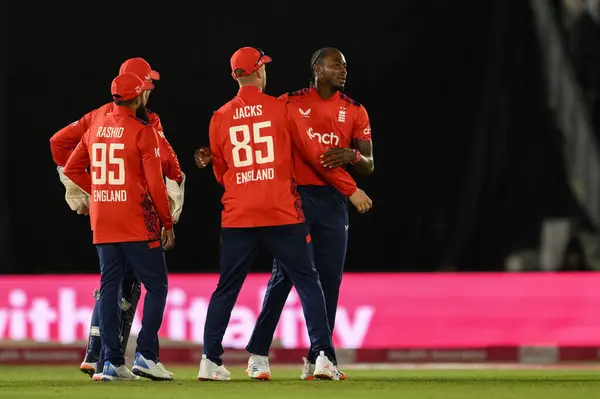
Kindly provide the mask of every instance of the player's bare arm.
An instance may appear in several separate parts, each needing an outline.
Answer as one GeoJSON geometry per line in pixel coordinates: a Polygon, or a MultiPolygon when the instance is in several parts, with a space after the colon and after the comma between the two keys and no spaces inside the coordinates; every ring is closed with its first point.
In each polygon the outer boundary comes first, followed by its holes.
{"type": "Polygon", "coordinates": [[[356,171],[360,174],[366,176],[373,174],[374,168],[373,145],[371,140],[354,140],[353,145],[355,149],[359,153],[358,162],[354,162],[353,165],[356,171]]]}

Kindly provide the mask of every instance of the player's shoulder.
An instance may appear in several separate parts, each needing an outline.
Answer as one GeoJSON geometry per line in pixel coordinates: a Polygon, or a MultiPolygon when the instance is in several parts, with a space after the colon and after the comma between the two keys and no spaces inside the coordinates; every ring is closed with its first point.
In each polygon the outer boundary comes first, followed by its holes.
{"type": "Polygon", "coordinates": [[[235,107],[236,102],[234,97],[234,99],[230,100],[217,109],[213,111],[212,119],[213,118],[218,118],[226,115],[231,112],[235,107]]]}
{"type": "Polygon", "coordinates": [[[146,109],[146,113],[148,117],[149,122],[152,124],[156,124],[160,123],[160,119],[159,115],[155,112],[147,108],[146,109]]]}
{"type": "Polygon", "coordinates": [[[288,97],[295,97],[297,98],[307,96],[310,92],[310,88],[304,88],[302,89],[286,93],[288,97]]]}
{"type": "Polygon", "coordinates": [[[340,93],[340,100],[347,103],[360,108],[362,105],[362,104],[348,96],[348,95],[344,93],[340,93]]]}
{"type": "Polygon", "coordinates": [[[271,105],[280,106],[284,104],[280,101],[280,98],[265,93],[261,93],[260,97],[259,97],[261,102],[266,105],[271,105]]]}
{"type": "Polygon", "coordinates": [[[300,101],[304,101],[307,97],[310,92],[310,88],[305,88],[298,90],[284,93],[284,94],[279,97],[280,100],[284,100],[290,102],[300,101]]]}
{"type": "Polygon", "coordinates": [[[101,117],[107,116],[111,114],[114,108],[114,102],[109,102],[87,113],[86,116],[101,117]]]}

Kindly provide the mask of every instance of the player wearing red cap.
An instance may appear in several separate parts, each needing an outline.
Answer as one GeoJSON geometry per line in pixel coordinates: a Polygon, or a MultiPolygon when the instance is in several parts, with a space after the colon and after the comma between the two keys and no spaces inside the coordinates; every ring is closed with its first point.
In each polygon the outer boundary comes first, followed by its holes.
{"type": "MultiPolygon", "coordinates": [[[[363,106],[342,93],[346,82],[347,74],[345,57],[337,48],[324,48],[316,51],[311,60],[312,78],[311,87],[281,96],[281,100],[289,102],[297,108],[310,127],[308,135],[323,153],[323,167],[336,168],[352,165],[359,174],[368,175],[373,172],[373,156],[370,121],[367,112],[363,106]]],[[[295,163],[299,191],[313,243],[315,265],[320,277],[326,303],[330,329],[333,333],[347,247],[349,222],[347,203],[314,166],[296,156],[295,163]]],[[[267,355],[282,311],[292,287],[291,281],[285,274],[285,268],[274,266],[274,271],[268,285],[262,309],[247,348],[251,354],[267,355]]],[[[304,366],[301,379],[312,379],[318,352],[316,348],[310,347],[308,358],[304,358],[304,366]]],[[[345,374],[340,371],[339,377],[345,380],[345,374]]]]}
{"type": "MultiPolygon", "coordinates": [[[[51,151],[61,180],[66,188],[66,200],[72,210],[82,213],[86,213],[89,202],[89,196],[64,176],[63,169],[69,157],[95,118],[99,116],[104,116],[111,113],[114,107],[114,101],[90,112],[77,121],[65,127],[56,133],[50,140],[51,151]]],[[[181,213],[184,200],[185,177],[180,168],[177,156],[164,135],[160,119],[157,114],[147,109],[146,105],[152,89],[145,89],[142,94],[143,104],[135,113],[138,117],[150,123],[158,131],[159,139],[162,171],[165,176],[173,218],[176,224],[181,213]]],[[[121,306],[123,311],[122,322],[122,338],[124,349],[126,349],[141,290],[139,283],[130,270],[124,279],[122,288],[123,296],[121,306]]],[[[80,366],[80,370],[95,379],[100,379],[103,363],[100,354],[101,345],[98,312],[97,306],[95,306],[90,327],[86,355],[80,366]]],[[[126,60],[121,66],[119,73],[133,73],[146,82],[151,83],[160,79],[160,74],[156,71],[143,59],[138,57],[126,60]]]]}
{"type": "MultiPolygon", "coordinates": [[[[312,346],[319,352],[313,375],[320,378],[336,379],[335,354],[328,324],[325,304],[317,273],[310,259],[310,238],[307,234],[301,202],[296,186],[292,151],[294,147],[317,168],[320,163],[320,150],[305,133],[307,128],[299,113],[298,109],[263,93],[266,83],[266,65],[272,59],[256,48],[244,47],[235,52],[231,59],[232,76],[237,80],[240,86],[237,96],[217,110],[211,119],[209,130],[210,147],[213,155],[213,169],[217,180],[224,186],[220,262],[220,278],[208,307],[204,333],[204,352],[200,364],[198,378],[202,380],[230,380],[230,372],[223,366],[221,358],[223,351],[222,340],[237,297],[258,249],[263,246],[276,258],[282,260],[281,265],[285,269],[300,297],[312,346]]],[[[319,168],[324,179],[350,199],[357,208],[368,210],[372,202],[342,168],[329,169],[319,168]]],[[[261,367],[248,369],[250,378],[271,379],[268,363],[261,367]]],[[[258,365],[265,358],[255,360],[258,365]]]]}
{"type": "MultiPolygon", "coordinates": [[[[314,53],[311,59],[311,70],[313,77],[309,88],[283,95],[279,98],[296,106],[310,128],[306,135],[323,151],[323,166],[330,169],[351,164],[362,175],[372,174],[374,166],[370,124],[367,112],[363,106],[342,93],[347,79],[346,60],[342,53],[334,48],[323,48],[314,53]]],[[[320,168],[296,156],[295,161],[298,189],[313,242],[315,264],[320,277],[326,301],[330,328],[333,331],[346,253],[349,223],[346,200],[321,175],[320,168]]],[[[253,364],[254,359],[267,357],[281,312],[292,286],[282,267],[276,267],[280,260],[276,260],[273,275],[269,283],[262,310],[247,348],[252,355],[249,362],[249,368],[262,366],[253,364]]],[[[312,379],[318,353],[315,348],[310,348],[308,358],[304,358],[303,379],[312,379]]],[[[198,167],[203,168],[212,161],[211,149],[203,148],[196,151],[195,160],[198,167]]],[[[339,377],[345,380],[345,374],[339,371],[339,377]]]]}
{"type": "Polygon", "coordinates": [[[158,332],[162,323],[167,294],[167,271],[163,251],[174,246],[173,220],[170,209],[168,196],[162,175],[158,135],[156,130],[146,122],[135,117],[137,109],[143,106],[143,91],[154,88],[152,83],[141,79],[133,73],[123,73],[113,80],[110,90],[116,103],[108,115],[99,115],[91,124],[67,162],[63,171],[65,176],[91,197],[89,210],[94,243],[100,260],[101,282],[98,303],[104,365],[101,380],[106,381],[135,379],[137,375],[156,380],[172,380],[172,374],[164,369],[158,358],[159,352],[158,332]],[[120,314],[114,310],[118,308],[120,288],[128,265],[146,289],[142,327],[137,340],[136,356],[133,370],[129,371],[125,365],[123,348],[120,337],[121,329],[120,314]]]}

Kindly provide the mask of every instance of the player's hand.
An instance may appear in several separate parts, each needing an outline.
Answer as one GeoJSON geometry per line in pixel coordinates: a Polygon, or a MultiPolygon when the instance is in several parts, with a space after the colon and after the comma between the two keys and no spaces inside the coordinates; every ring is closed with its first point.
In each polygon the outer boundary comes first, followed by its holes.
{"type": "Polygon", "coordinates": [[[185,175],[182,171],[182,180],[181,184],[168,178],[165,179],[166,183],[167,193],[168,193],[170,209],[174,223],[176,224],[179,220],[181,214],[184,202],[185,184],[185,175]]]}
{"type": "Polygon", "coordinates": [[[359,213],[365,213],[369,211],[372,207],[373,202],[362,189],[357,189],[357,191],[348,198],[354,206],[355,206],[359,213]]]}
{"type": "Polygon", "coordinates": [[[89,215],[89,210],[88,206],[84,205],[81,208],[77,209],[77,214],[82,215],[89,215]]]}
{"type": "Polygon", "coordinates": [[[162,240],[161,238],[162,245],[164,250],[168,250],[174,247],[175,242],[175,238],[174,229],[164,229],[163,227],[162,232],[162,240]]]}
{"type": "Polygon", "coordinates": [[[353,149],[345,148],[331,148],[326,151],[321,157],[321,162],[323,165],[323,167],[329,168],[333,168],[342,166],[352,163],[356,158],[356,154],[353,149]]]}
{"type": "Polygon", "coordinates": [[[67,188],[65,194],[65,199],[71,210],[75,211],[79,214],[85,215],[89,214],[89,195],[82,190],[74,185],[67,188]]]}
{"type": "Polygon", "coordinates": [[[212,159],[212,154],[210,148],[206,147],[199,148],[201,149],[196,150],[194,158],[197,167],[200,168],[204,168],[211,163],[212,159]]]}
{"type": "Polygon", "coordinates": [[[78,214],[87,214],[87,208],[89,208],[89,195],[82,190],[74,183],[70,179],[63,174],[64,167],[58,165],[57,169],[61,183],[65,186],[65,200],[69,206],[72,211],[77,211],[78,214]]]}

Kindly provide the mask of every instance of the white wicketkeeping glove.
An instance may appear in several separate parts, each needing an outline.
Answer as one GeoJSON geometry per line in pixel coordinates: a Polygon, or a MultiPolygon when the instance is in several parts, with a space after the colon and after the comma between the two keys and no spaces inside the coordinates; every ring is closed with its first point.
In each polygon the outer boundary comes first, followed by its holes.
{"type": "Polygon", "coordinates": [[[89,208],[89,195],[80,188],[72,181],[67,177],[65,176],[63,171],[64,167],[58,166],[57,169],[60,179],[60,180],[66,188],[65,199],[71,210],[76,211],[79,215],[87,208],[89,208]]]}
{"type": "Polygon", "coordinates": [[[174,223],[177,223],[181,214],[184,202],[185,181],[186,177],[182,171],[182,181],[180,185],[175,181],[166,177],[166,186],[169,198],[170,208],[174,223]]]}

